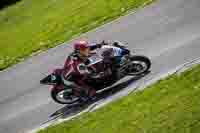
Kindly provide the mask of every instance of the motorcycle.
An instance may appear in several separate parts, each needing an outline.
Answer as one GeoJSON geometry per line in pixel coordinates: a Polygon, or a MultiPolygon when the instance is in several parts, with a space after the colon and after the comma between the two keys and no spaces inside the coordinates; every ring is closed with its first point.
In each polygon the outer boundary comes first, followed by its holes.
{"type": "MultiPolygon", "coordinates": [[[[131,52],[126,53],[125,55],[112,57],[112,61],[108,61],[111,63],[106,62],[108,56],[107,55],[111,53],[109,51],[105,51],[103,52],[98,52],[94,54],[89,57],[90,63],[88,64],[88,68],[91,72],[93,74],[91,79],[87,81],[87,85],[88,84],[94,88],[95,88],[97,93],[110,87],[118,81],[124,77],[128,75],[136,76],[140,76],[148,72],[151,66],[151,62],[149,58],[145,56],[135,55],[131,54],[131,52]],[[102,79],[100,75],[104,73],[103,71],[104,69],[109,67],[112,69],[105,69],[111,71],[109,76],[105,77],[102,79]],[[101,69],[100,71],[95,71],[98,70],[101,69]]],[[[81,98],[76,95],[75,94],[75,88],[81,87],[74,83],[74,82],[63,79],[63,76],[52,73],[47,76],[41,80],[40,81],[41,84],[47,85],[51,85],[53,86],[51,90],[51,96],[54,101],[60,104],[72,104],[76,103],[81,102],[81,98]],[[58,86],[63,85],[65,86],[62,89],[58,86]]],[[[116,42],[112,44],[114,45],[112,46],[117,47],[123,50],[130,51],[125,45],[120,42],[116,42]]]]}

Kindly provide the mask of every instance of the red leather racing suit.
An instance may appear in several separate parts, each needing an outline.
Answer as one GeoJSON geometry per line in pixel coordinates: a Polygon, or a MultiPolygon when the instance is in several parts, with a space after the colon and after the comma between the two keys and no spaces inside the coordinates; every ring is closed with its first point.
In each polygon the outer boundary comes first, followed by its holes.
{"type": "MultiPolygon", "coordinates": [[[[96,90],[90,86],[85,83],[87,82],[85,82],[89,76],[89,72],[87,68],[87,64],[89,60],[88,59],[87,57],[82,58],[78,53],[74,52],[75,53],[70,54],[66,60],[64,66],[62,70],[62,75],[64,78],[64,80],[71,80],[76,83],[76,84],[80,86],[80,88],[74,88],[77,95],[80,95],[84,93],[88,96],[92,97],[93,96],[96,94],[96,90]]],[[[102,46],[98,44],[92,44],[90,48],[92,50],[96,50],[94,49],[99,48],[102,46]]]]}

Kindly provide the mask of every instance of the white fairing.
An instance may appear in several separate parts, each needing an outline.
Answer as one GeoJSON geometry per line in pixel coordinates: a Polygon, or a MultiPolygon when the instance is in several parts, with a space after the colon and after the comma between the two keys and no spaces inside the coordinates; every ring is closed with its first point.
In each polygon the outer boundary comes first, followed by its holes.
{"type": "Polygon", "coordinates": [[[102,55],[103,52],[108,50],[111,49],[112,49],[113,53],[111,54],[114,56],[121,56],[122,50],[123,49],[110,45],[104,45],[101,47],[102,48],[98,50],[99,55],[102,55]]]}

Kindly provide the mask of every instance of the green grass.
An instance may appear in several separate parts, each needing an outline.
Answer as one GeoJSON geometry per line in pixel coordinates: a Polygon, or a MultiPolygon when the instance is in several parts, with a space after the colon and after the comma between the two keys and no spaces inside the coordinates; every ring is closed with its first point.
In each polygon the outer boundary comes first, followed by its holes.
{"type": "Polygon", "coordinates": [[[16,4],[4,9],[0,11],[0,70],[4,69],[11,65],[16,63],[35,52],[48,49],[66,41],[70,39],[74,36],[77,36],[98,26],[102,24],[110,21],[122,15],[126,14],[128,10],[137,8],[149,4],[154,0],[88,0],[22,0],[16,4]]]}
{"type": "Polygon", "coordinates": [[[96,111],[91,113],[87,113],[79,117],[69,121],[60,124],[55,126],[55,125],[43,130],[42,130],[37,133],[199,133],[200,131],[200,65],[190,70],[185,72],[180,75],[173,75],[165,79],[166,80],[161,80],[142,91],[139,91],[112,103],[96,111]]]}

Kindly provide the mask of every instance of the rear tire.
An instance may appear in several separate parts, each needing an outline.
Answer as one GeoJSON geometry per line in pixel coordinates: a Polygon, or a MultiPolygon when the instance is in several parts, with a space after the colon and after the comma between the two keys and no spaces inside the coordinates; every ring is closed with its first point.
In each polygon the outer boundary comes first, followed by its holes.
{"type": "Polygon", "coordinates": [[[66,93],[67,89],[64,90],[54,89],[51,91],[51,96],[54,101],[60,104],[73,104],[79,101],[79,98],[74,95],[73,92],[67,92],[66,93]],[[61,96],[63,93],[63,98],[61,98],[60,94],[61,96]]]}
{"type": "Polygon", "coordinates": [[[141,67],[142,69],[144,69],[138,72],[134,72],[136,73],[133,72],[130,72],[130,74],[139,75],[143,74],[149,71],[149,70],[151,66],[151,62],[149,58],[145,56],[131,56],[130,58],[132,63],[136,64],[137,66],[137,64],[142,66],[141,67]]]}

